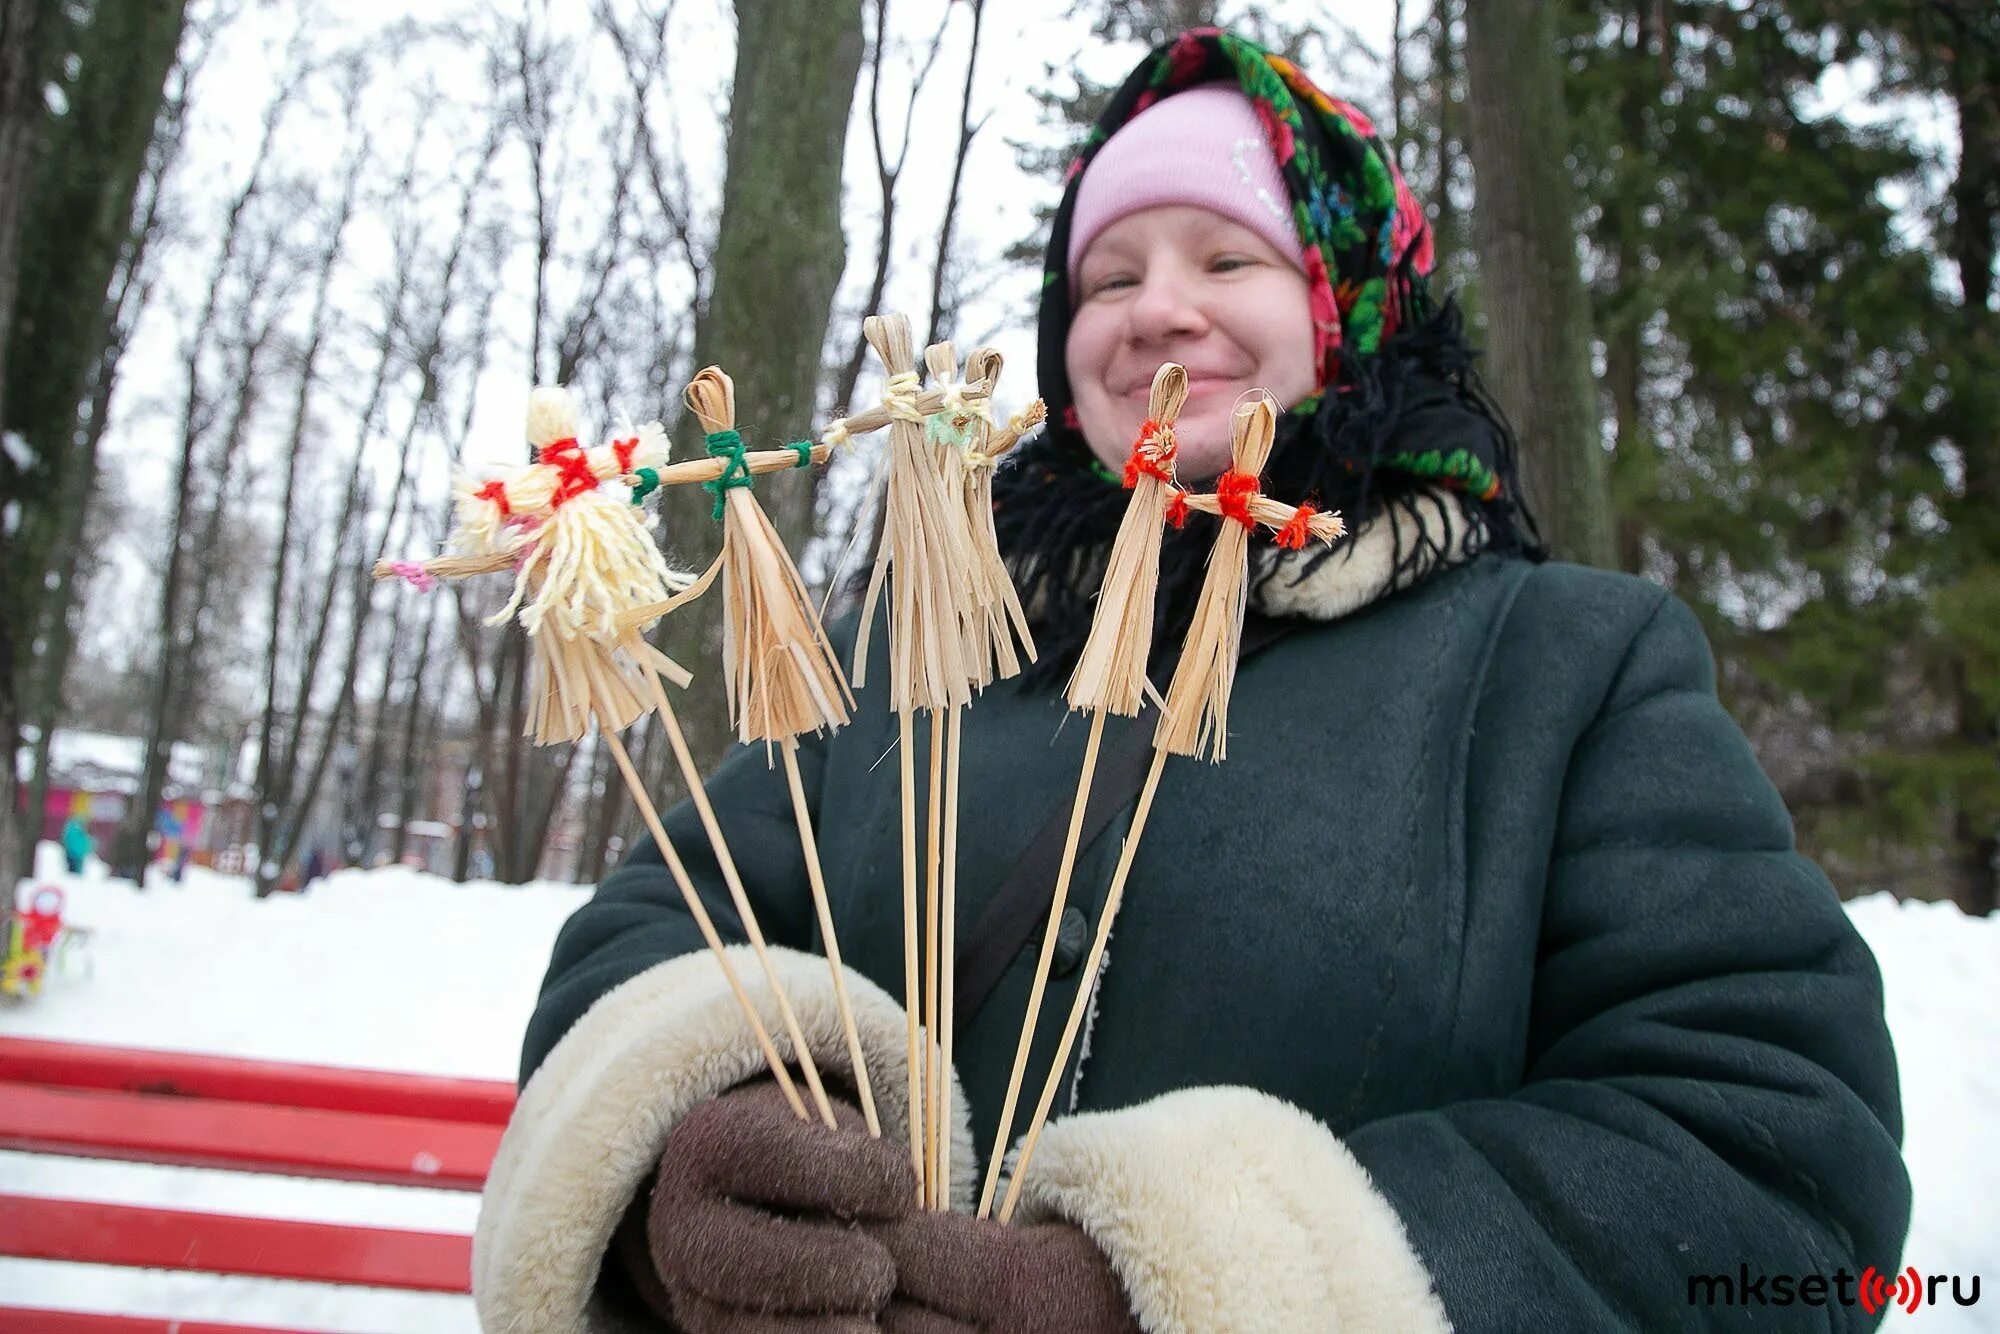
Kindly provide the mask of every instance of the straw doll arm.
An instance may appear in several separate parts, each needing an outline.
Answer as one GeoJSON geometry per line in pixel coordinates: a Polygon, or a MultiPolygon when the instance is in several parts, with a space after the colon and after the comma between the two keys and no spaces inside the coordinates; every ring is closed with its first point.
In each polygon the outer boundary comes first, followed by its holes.
{"type": "MultiPolygon", "coordinates": [[[[1789,819],[1742,735],[1715,698],[1710,656],[1692,612],[1651,591],[1609,608],[1601,601],[1564,607],[1537,655],[1508,649],[1538,680],[1495,707],[1534,713],[1510,723],[1481,712],[1466,773],[1485,776],[1466,798],[1483,806],[1518,800],[1526,776],[1506,761],[1545,751],[1548,730],[1576,738],[1556,751],[1568,767],[1531,783],[1546,790],[1545,884],[1471,887],[1462,1008],[1504,996],[1529,1016],[1519,1069],[1494,1069],[1485,1088],[1430,1094],[1414,1079],[1412,1109],[1335,1132],[1294,1107],[1246,1090],[1185,1089],[1138,1108],[1051,1124],[1032,1167],[1025,1197],[1087,1226],[1135,1288],[1149,1330],[1223,1328],[1439,1329],[1420,1294],[1426,1280],[1458,1329],[1632,1329],[1688,1308],[1690,1276],[1894,1272],[1909,1213],[1895,1070],[1875,963],[1823,877],[1793,851],[1789,819]],[[1507,930],[1513,912],[1492,902],[1526,892],[1542,902],[1523,935],[1507,930]],[[1603,663],[1596,695],[1569,699],[1579,658],[1603,663]],[[1194,1221],[1183,1231],[1150,1225],[1165,1217],[1194,1221]]],[[[1785,1328],[1867,1328],[1810,1316],[1785,1328]]]]}

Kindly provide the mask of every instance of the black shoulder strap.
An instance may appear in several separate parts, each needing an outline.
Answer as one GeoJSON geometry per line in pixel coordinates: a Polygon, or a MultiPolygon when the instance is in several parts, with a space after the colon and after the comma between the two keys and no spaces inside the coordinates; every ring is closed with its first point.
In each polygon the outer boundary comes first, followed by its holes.
{"type": "MultiPolygon", "coordinates": [[[[1072,800],[1065,798],[1050,815],[957,948],[955,964],[955,1026],[962,1035],[1008,967],[1046,923],[1072,810],[1072,800]]],[[[1081,830],[1079,848],[1090,846],[1116,814],[1136,799],[1151,763],[1153,726],[1119,727],[1101,743],[1098,763],[1081,830]]],[[[1299,627],[1299,620],[1246,616],[1238,661],[1242,662],[1299,627]]]]}

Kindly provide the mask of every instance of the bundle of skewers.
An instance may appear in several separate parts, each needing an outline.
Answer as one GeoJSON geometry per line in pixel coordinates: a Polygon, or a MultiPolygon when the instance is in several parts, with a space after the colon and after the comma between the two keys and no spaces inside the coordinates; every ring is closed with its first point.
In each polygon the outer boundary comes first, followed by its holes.
{"type": "MultiPolygon", "coordinates": [[[[601,737],[785,1098],[799,1117],[836,1124],[830,1098],[775,967],[668,692],[692,677],[647,638],[660,620],[721,584],[725,699],[737,740],[762,746],[784,773],[861,1109],[871,1136],[883,1128],[852,1008],[797,752],[800,737],[845,726],[857,702],[798,568],[754,495],[758,475],[824,464],[836,449],[870,432],[889,431],[878,480],[884,513],[853,654],[853,689],[861,688],[878,609],[887,639],[885,696],[898,730],[909,1151],[923,1207],[952,1208],[951,1120],[960,763],[965,712],[985,686],[1014,676],[1036,655],[1029,624],[993,535],[992,467],[1042,419],[1040,403],[1000,424],[990,406],[1002,365],[996,352],[975,351],[962,368],[949,342],[924,349],[925,385],[904,317],[870,317],[863,330],[886,375],[880,404],[829,424],[817,440],[752,449],[736,430],[735,385],[719,367],[700,371],[683,394],[688,414],[703,436],[703,457],[671,463],[666,429],[652,422],[605,442],[587,445],[567,389],[537,388],[529,399],[526,464],[457,480],[453,531],[442,556],[381,564],[374,573],[416,582],[509,576],[512,595],[488,623],[518,622],[531,644],[529,736],[539,746],[601,737]],[[740,975],[621,738],[646,715],[657,717],[762,978],[740,975]],[[699,577],[668,566],[643,504],[661,488],[692,483],[708,489],[722,534],[721,554],[699,577]],[[784,1060],[752,991],[766,990],[797,1067],[784,1060]],[[928,762],[920,798],[915,745],[920,714],[929,731],[928,762]]],[[[1125,469],[1130,506],[1109,557],[1095,624],[1067,690],[1068,705],[1092,718],[1067,843],[978,1212],[991,1212],[1026,1070],[1106,715],[1137,716],[1150,698],[1160,709],[1153,760],[1058,1051],[1029,1119],[1000,1217],[1008,1218],[1077,1033],[1167,755],[1221,757],[1247,584],[1249,533],[1261,524],[1288,546],[1340,536],[1340,517],[1277,504],[1256,487],[1276,417],[1267,399],[1238,409],[1234,464],[1210,494],[1188,494],[1176,482],[1174,425],[1187,390],[1182,368],[1167,364],[1156,375],[1147,420],[1125,469]],[[1162,531],[1196,510],[1224,519],[1180,662],[1164,697],[1146,679],[1162,531]]]]}

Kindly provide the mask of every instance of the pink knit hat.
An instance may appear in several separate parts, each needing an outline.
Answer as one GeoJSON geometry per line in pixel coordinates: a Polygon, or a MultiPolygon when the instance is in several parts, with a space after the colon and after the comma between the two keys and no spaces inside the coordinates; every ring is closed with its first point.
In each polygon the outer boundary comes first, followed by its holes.
{"type": "Polygon", "coordinates": [[[1072,289],[1076,285],[1080,263],[1092,242],[1110,225],[1131,214],[1154,206],[1187,205],[1208,209],[1258,233],[1293,264],[1303,270],[1302,242],[1290,212],[1289,197],[1262,123],[1247,97],[1233,85],[1217,82],[1165,97],[1118,129],[1091,160],[1078,187],[1071,223],[1067,266],[1072,289]]]}

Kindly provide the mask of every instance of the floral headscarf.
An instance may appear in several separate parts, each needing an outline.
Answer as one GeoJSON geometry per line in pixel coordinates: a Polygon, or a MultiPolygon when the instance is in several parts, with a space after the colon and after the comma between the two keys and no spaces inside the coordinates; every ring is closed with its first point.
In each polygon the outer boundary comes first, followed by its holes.
{"type": "MultiPolygon", "coordinates": [[[[1039,320],[1038,373],[1052,425],[994,481],[1000,541],[1044,620],[1050,675],[1062,671],[1087,631],[1090,607],[1092,555],[1114,535],[1124,502],[1118,476],[1099,462],[1083,441],[1066,372],[1065,347],[1072,314],[1066,259],[1079,179],[1118,128],[1162,98],[1219,81],[1235,86],[1253,103],[1290,197],[1311,298],[1318,391],[1285,412],[1264,489],[1279,499],[1342,509],[1352,528],[1377,513],[1384,499],[1426,485],[1459,492],[1479,544],[1538,553],[1531,522],[1517,504],[1514,441],[1478,384],[1455,305],[1434,306],[1428,284],[1436,258],[1430,224],[1371,120],[1356,107],[1319,89],[1294,63],[1241,37],[1211,28],[1191,30],[1149,54],[1118,89],[1071,164],[1047,248],[1039,320]]],[[[1170,533],[1163,554],[1160,606],[1163,623],[1184,620],[1213,529],[1190,522],[1191,533],[1170,533]]]]}

